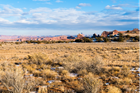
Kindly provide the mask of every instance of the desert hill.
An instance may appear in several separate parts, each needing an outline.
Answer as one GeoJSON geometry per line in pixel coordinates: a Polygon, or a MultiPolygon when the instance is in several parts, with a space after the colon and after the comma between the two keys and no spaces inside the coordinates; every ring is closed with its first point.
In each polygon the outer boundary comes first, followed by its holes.
{"type": "Polygon", "coordinates": [[[126,31],[120,31],[116,30],[110,31],[104,31],[101,35],[101,36],[106,37],[109,35],[114,35],[112,36],[119,34],[117,33],[122,33],[124,35],[137,36],[139,36],[139,32],[140,30],[136,28],[136,29],[131,30],[129,31],[130,30],[126,31]]]}

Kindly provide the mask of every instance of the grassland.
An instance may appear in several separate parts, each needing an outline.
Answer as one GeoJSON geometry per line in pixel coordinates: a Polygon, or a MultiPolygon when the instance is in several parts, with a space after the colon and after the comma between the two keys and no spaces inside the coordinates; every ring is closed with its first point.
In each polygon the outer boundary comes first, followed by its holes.
{"type": "MultiPolygon", "coordinates": [[[[38,93],[54,93],[54,91],[57,93],[79,93],[130,93],[134,93],[132,92],[138,93],[139,83],[139,42],[133,42],[127,43],[121,42],[123,43],[79,43],[45,44],[24,44],[5,43],[0,46],[0,61],[1,65],[0,68],[2,73],[3,73],[7,70],[2,70],[8,68],[16,67],[16,64],[20,68],[24,69],[24,76],[30,75],[30,78],[35,78],[34,82],[33,87],[28,90],[33,91],[38,91],[38,93]],[[12,64],[7,66],[3,64],[12,64]],[[117,92],[111,92],[115,90],[117,92]],[[48,87],[41,87],[46,86],[48,87]]],[[[7,87],[3,86],[3,81],[1,83],[1,90],[7,90],[7,87]]],[[[1,75],[5,76],[5,74],[1,74],[1,75]]],[[[2,78],[1,76],[1,82],[2,78]]],[[[8,86],[11,87],[13,86],[8,86]]]]}

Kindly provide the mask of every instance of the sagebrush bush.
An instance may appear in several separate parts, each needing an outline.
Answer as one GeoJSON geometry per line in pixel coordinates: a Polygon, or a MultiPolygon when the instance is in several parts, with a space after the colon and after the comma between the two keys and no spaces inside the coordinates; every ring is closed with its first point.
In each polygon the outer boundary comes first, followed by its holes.
{"type": "Polygon", "coordinates": [[[38,93],[48,93],[48,91],[47,87],[39,87],[38,93]]]}
{"type": "Polygon", "coordinates": [[[78,70],[78,75],[81,76],[87,75],[88,73],[86,69],[84,69],[79,71],[78,70]]]}
{"type": "Polygon", "coordinates": [[[33,75],[36,77],[42,77],[42,73],[40,71],[36,70],[33,72],[33,75]]]}
{"type": "Polygon", "coordinates": [[[122,76],[127,77],[130,73],[130,68],[125,65],[121,68],[121,75],[124,75],[122,76]]]}
{"type": "Polygon", "coordinates": [[[94,78],[93,74],[91,73],[87,74],[89,75],[84,76],[83,81],[82,79],[84,89],[84,93],[99,93],[102,86],[103,85],[101,80],[97,78],[94,78]]]}
{"type": "Polygon", "coordinates": [[[28,54],[28,59],[30,64],[34,64],[38,65],[45,64],[51,64],[52,62],[47,55],[40,53],[39,54],[29,55],[28,54]]]}
{"type": "Polygon", "coordinates": [[[61,74],[64,75],[66,75],[71,74],[66,70],[62,70],[61,74]]]}
{"type": "Polygon", "coordinates": [[[104,64],[102,58],[100,56],[96,56],[94,59],[88,62],[82,62],[84,61],[79,62],[75,62],[67,63],[65,65],[65,69],[66,69],[70,72],[72,72],[77,73],[78,71],[86,69],[88,73],[89,72],[92,72],[98,74],[101,72],[103,65],[104,64]]]}
{"type": "Polygon", "coordinates": [[[56,76],[58,76],[58,73],[54,71],[49,70],[51,69],[48,69],[40,71],[42,72],[44,78],[50,78],[55,79],[56,76]]]}
{"type": "Polygon", "coordinates": [[[9,92],[16,93],[23,93],[23,91],[26,91],[26,93],[29,93],[32,87],[36,85],[34,81],[35,81],[34,78],[29,78],[24,76],[25,74],[22,68],[20,67],[15,66],[5,63],[5,70],[1,70],[0,72],[2,72],[3,72],[3,74],[1,73],[0,78],[1,83],[4,85],[9,92]]]}
{"type": "Polygon", "coordinates": [[[76,80],[76,81],[67,82],[67,84],[71,87],[78,93],[83,93],[84,89],[83,87],[83,83],[76,80]]]}
{"type": "Polygon", "coordinates": [[[122,93],[121,89],[118,88],[114,86],[110,86],[107,93],[122,93]]]}

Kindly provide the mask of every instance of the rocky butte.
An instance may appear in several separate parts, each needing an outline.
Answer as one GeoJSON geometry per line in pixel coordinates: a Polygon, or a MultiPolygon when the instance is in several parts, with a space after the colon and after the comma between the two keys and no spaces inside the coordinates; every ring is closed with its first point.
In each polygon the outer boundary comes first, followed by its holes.
{"type": "Polygon", "coordinates": [[[101,36],[106,37],[109,35],[113,35],[113,36],[118,34],[119,33],[126,34],[124,33],[128,33],[135,34],[133,33],[138,34],[139,34],[139,32],[140,30],[136,28],[130,31],[120,31],[116,30],[110,31],[104,31],[101,35],[101,36]]]}

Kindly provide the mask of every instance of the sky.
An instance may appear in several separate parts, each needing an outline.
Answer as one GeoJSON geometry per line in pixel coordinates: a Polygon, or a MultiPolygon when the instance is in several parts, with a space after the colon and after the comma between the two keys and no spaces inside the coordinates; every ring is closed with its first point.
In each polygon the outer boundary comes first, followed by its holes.
{"type": "Polygon", "coordinates": [[[117,30],[122,31],[131,30],[135,28],[139,28],[139,4],[140,6],[139,0],[1,0],[0,3],[0,35],[30,35],[35,36],[35,35],[39,36],[56,35],[77,35],[78,33],[82,33],[86,35],[91,35],[95,33],[100,34],[104,31],[112,31],[116,29],[117,30]]]}

